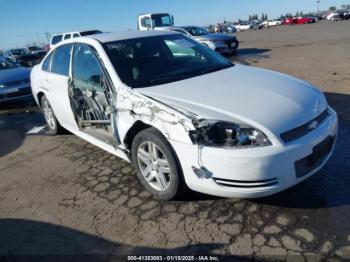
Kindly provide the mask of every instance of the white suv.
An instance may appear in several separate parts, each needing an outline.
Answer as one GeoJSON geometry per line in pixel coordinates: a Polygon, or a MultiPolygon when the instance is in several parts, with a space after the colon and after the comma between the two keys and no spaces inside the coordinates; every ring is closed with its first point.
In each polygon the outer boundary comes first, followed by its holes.
{"type": "Polygon", "coordinates": [[[79,31],[62,33],[56,34],[51,36],[50,43],[50,49],[54,48],[59,42],[72,38],[80,37],[90,35],[103,33],[101,31],[97,30],[90,30],[88,31],[79,31]]]}

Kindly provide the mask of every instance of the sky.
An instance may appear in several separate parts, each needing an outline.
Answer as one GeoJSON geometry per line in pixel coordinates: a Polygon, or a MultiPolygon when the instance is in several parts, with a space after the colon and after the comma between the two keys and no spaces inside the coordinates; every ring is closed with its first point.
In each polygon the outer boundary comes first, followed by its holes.
{"type": "MultiPolygon", "coordinates": [[[[263,12],[270,18],[278,17],[282,14],[299,11],[309,12],[317,10],[316,0],[191,0],[74,0],[0,0],[1,19],[0,32],[0,49],[19,47],[32,42],[47,42],[45,33],[53,34],[60,32],[91,29],[98,29],[104,31],[136,30],[136,18],[139,13],[166,12],[174,15],[176,25],[194,25],[203,26],[223,21],[224,17],[228,21],[248,18],[250,14],[258,14],[259,18],[263,12]]],[[[328,10],[329,6],[335,6],[339,8],[343,4],[350,4],[350,0],[320,0],[320,10],[328,10]]]]}

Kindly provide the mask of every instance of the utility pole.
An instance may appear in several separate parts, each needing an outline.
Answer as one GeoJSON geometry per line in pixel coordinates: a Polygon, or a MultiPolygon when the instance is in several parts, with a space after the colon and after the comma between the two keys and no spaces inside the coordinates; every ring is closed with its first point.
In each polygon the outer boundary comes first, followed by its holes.
{"type": "Polygon", "coordinates": [[[320,0],[315,1],[317,2],[317,15],[318,15],[320,10],[319,9],[320,0]]]}

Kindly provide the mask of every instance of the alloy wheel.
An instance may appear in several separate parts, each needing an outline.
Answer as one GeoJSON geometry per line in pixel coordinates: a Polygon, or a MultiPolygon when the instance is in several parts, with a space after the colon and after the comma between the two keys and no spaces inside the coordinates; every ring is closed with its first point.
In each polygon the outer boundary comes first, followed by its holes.
{"type": "Polygon", "coordinates": [[[56,127],[56,122],[53,111],[49,103],[46,99],[44,99],[42,105],[42,106],[44,113],[45,118],[47,123],[51,129],[55,129],[56,127]]]}
{"type": "Polygon", "coordinates": [[[143,176],[148,184],[153,188],[158,191],[164,191],[168,189],[171,182],[172,175],[169,163],[165,155],[161,149],[154,143],[150,141],[143,141],[139,146],[137,152],[137,160],[139,168],[143,176]]]}

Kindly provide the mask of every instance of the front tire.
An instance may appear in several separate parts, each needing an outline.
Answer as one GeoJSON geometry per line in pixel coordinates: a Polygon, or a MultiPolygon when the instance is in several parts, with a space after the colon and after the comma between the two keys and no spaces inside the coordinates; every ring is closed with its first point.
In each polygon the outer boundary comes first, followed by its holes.
{"type": "Polygon", "coordinates": [[[173,199],[183,193],[186,187],[183,178],[182,171],[175,153],[171,146],[164,136],[155,128],[147,128],[136,135],[132,143],[132,161],[134,165],[140,182],[144,187],[148,191],[156,198],[167,200],[173,199]]]}
{"type": "Polygon", "coordinates": [[[56,117],[50,104],[48,100],[44,94],[41,99],[41,106],[46,122],[47,130],[47,134],[52,135],[56,135],[60,133],[62,129],[62,128],[58,122],[56,117]]]}

